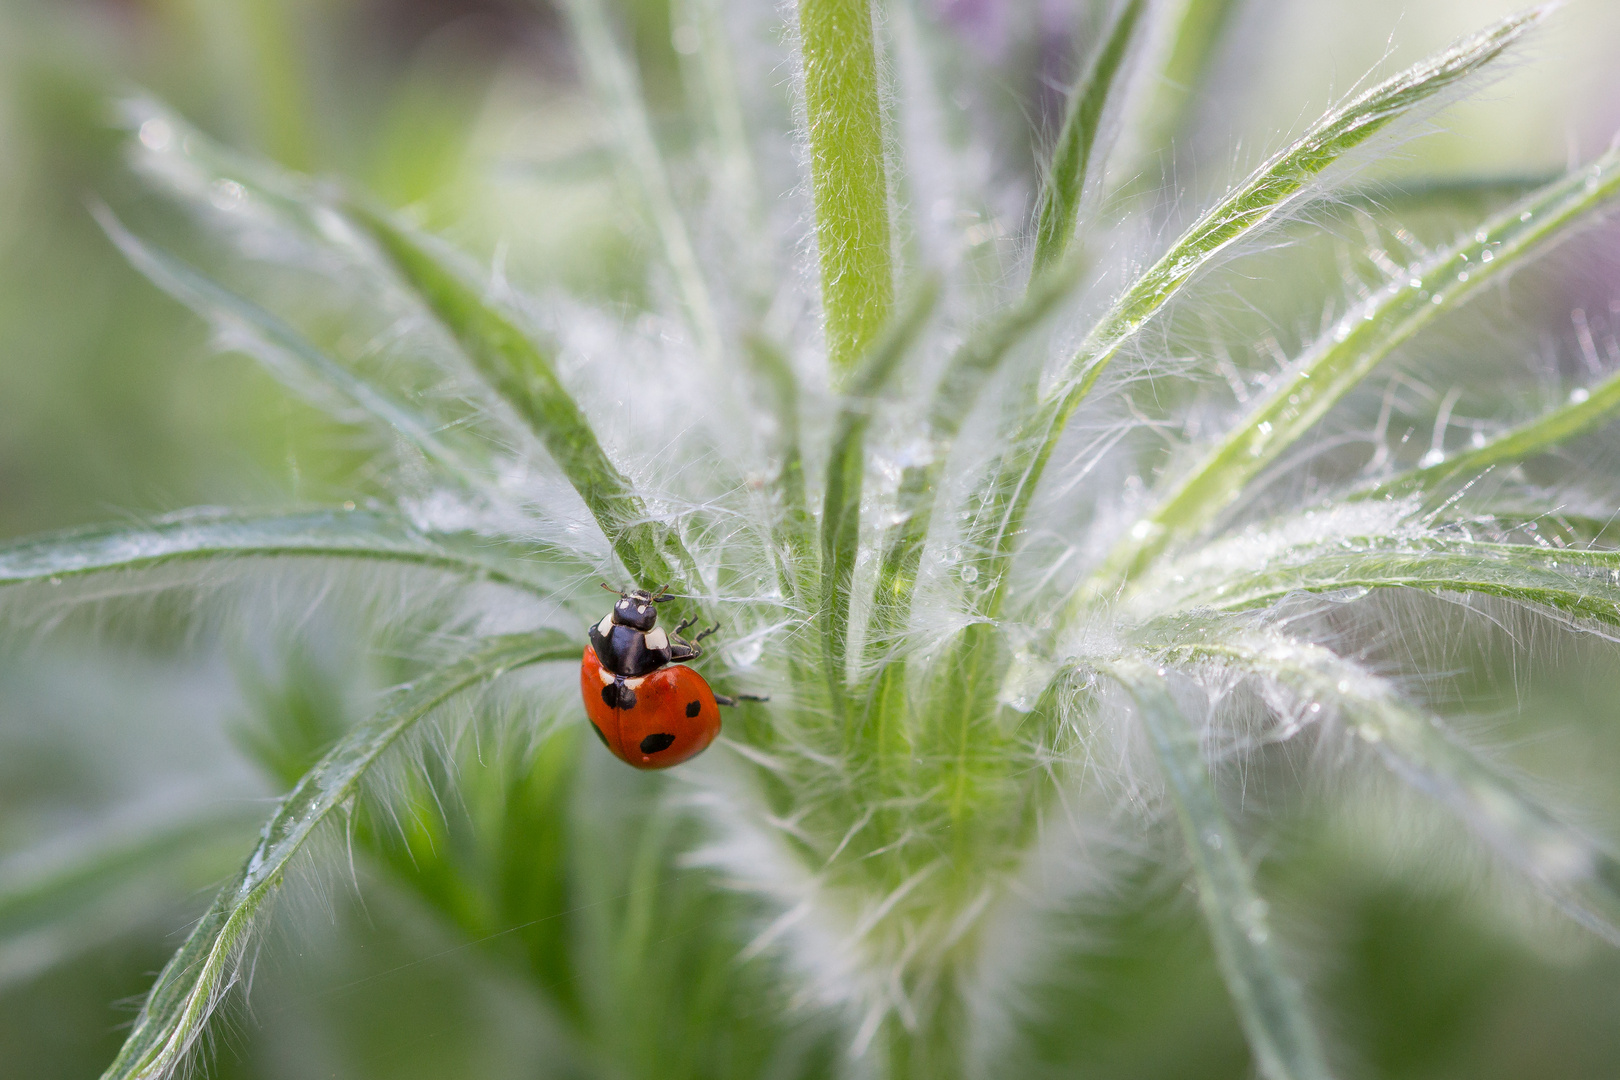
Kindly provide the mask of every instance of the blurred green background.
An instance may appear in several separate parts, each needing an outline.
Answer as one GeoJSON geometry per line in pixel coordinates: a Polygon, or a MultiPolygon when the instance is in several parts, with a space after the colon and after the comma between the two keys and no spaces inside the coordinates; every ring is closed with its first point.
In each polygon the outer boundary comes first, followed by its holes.
{"type": "MultiPolygon", "coordinates": [[[[0,538],[202,504],[270,506],[343,500],[367,489],[366,457],[347,431],[287,393],[249,359],[212,352],[205,327],[126,266],[86,209],[128,182],[97,132],[96,101],[119,88],[145,86],[219,138],[301,169],[350,177],[536,289],[558,288],[630,311],[647,302],[646,240],[614,210],[622,202],[555,10],[517,0],[0,0],[0,538]]],[[[92,1077],[107,1063],[138,998],[216,881],[233,866],[279,784],[240,734],[252,725],[241,647],[149,607],[141,620],[83,619],[44,606],[23,612],[0,657],[0,1078],[92,1077]],[[72,918],[41,921],[28,889],[85,851],[132,835],[168,838],[115,876],[117,891],[53,892],[72,918]],[[187,832],[200,812],[227,827],[187,832]]],[[[1300,947],[1313,989],[1367,1077],[1620,1077],[1620,959],[1580,935],[1535,927],[1454,834],[1401,836],[1399,845],[1370,843],[1378,821],[1301,819],[1273,842],[1294,847],[1270,887],[1300,947]]],[[[373,866],[359,869],[362,901],[342,874],[281,909],[300,929],[272,937],[257,968],[253,1008],[220,1028],[216,1075],[266,1078],[599,1075],[568,1060],[548,998],[468,942],[467,932],[373,866]]],[[[1243,1077],[1247,1058],[1185,895],[1149,880],[1112,914],[1071,981],[1052,988],[1069,1022],[1031,1030],[1030,1052],[1054,1076],[1243,1077]]],[[[1190,185],[1214,185],[1312,116],[1382,58],[1404,63],[1517,6],[1512,0],[1256,0],[1236,20],[1184,149],[1190,185]]],[[[1445,132],[1410,145],[1381,176],[1543,176],[1604,146],[1620,126],[1620,3],[1577,0],[1506,77],[1444,115],[1445,132]]],[[[1039,112],[1078,12],[1058,2],[923,1],[928,16],[959,35],[1010,130],[1039,112]]],[[[1564,654],[1535,682],[1476,691],[1501,740],[1538,732],[1535,753],[1575,776],[1580,738],[1616,743],[1609,653],[1587,646],[1564,654]]],[[[678,63],[666,0],[617,4],[672,151],[680,150],[678,63]]],[[[589,773],[576,781],[612,788],[616,778],[589,773]]],[[[814,1075],[816,1051],[794,1058],[814,1075]]],[[[338,632],[312,619],[311,638],[338,632]]]]}

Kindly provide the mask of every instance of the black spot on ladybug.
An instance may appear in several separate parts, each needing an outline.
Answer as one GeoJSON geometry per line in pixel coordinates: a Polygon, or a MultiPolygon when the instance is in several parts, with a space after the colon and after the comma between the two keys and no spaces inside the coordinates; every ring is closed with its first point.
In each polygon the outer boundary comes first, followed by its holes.
{"type": "Polygon", "coordinates": [[[588,725],[604,747],[608,747],[611,750],[607,737],[594,723],[588,725]]]}
{"type": "Polygon", "coordinates": [[[640,749],[643,754],[657,753],[666,749],[674,743],[676,737],[667,733],[655,733],[645,737],[640,744],[640,749]]]}
{"type": "Polygon", "coordinates": [[[690,718],[698,716],[701,709],[700,701],[694,700],[687,705],[686,710],[686,716],[690,718]]]}
{"type": "Polygon", "coordinates": [[[621,710],[633,709],[637,701],[636,692],[620,682],[616,681],[602,688],[602,698],[609,708],[621,710]]]}

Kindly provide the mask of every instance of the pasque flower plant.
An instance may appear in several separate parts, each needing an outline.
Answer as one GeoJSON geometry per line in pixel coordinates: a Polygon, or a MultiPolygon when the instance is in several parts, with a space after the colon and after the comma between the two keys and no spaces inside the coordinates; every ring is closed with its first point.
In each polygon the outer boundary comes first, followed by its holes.
{"type": "MultiPolygon", "coordinates": [[[[215,567],[305,561],[385,594],[387,646],[408,671],[372,712],[311,751],[240,869],[157,978],[108,1079],[177,1075],[244,970],[286,874],[339,824],[386,862],[430,824],[385,828],[390,804],[415,798],[428,732],[456,733],[454,703],[476,693],[532,734],[539,775],[566,786],[553,752],[583,725],[575,688],[585,629],[607,610],[599,583],[671,592],[674,612],[723,626],[703,670],[719,690],[768,696],[739,705],[713,750],[675,772],[642,825],[651,857],[720,883],[743,906],[708,911],[753,927],[726,962],[767,969],[782,1012],[822,1017],[834,1055],[799,1059],[798,1072],[929,1078],[992,1074],[1054,952],[1038,944],[1108,882],[1145,864],[1185,868],[1256,1070],[1269,1079],[1327,1077],[1340,1051],[1323,1042],[1262,897],[1231,788],[1235,765],[1281,745],[1339,739],[1457,816],[1566,913],[1600,936],[1620,939],[1620,867],[1607,844],[1446,727],[1391,664],[1373,659],[1337,614],[1388,594],[1482,598],[1535,611],[1573,634],[1620,626],[1620,554],[1603,545],[1605,521],[1556,508],[1515,467],[1604,424],[1620,404],[1620,374],[1598,375],[1528,421],[1475,425],[1470,445],[1447,444],[1448,411],[1421,461],[1379,428],[1324,457],[1301,450],[1359,406],[1381,364],[1597,215],[1620,191],[1620,152],[1580,165],[1432,248],[1341,194],[1354,170],[1470,84],[1549,14],[1528,10],[1348,97],[1161,241],[1172,183],[1147,152],[1178,106],[1151,96],[1164,64],[1195,65],[1223,3],[1117,4],[1080,69],[1022,229],[958,184],[951,141],[927,134],[939,101],[929,44],[903,4],[878,22],[866,0],[801,0],[795,24],[797,131],[754,126],[719,7],[692,3],[693,123],[705,145],[706,200],[671,173],[605,11],[592,0],[570,0],[570,27],[659,257],[649,274],[661,308],[635,321],[514,288],[363,194],[236,156],[142,97],[117,105],[131,165],[159,199],[97,214],[132,263],[296,388],[381,436],[375,489],[342,506],[269,515],[197,510],[145,524],[49,536],[0,549],[0,582],[26,590],[112,573],[193,585],[215,567]],[[1238,340],[1184,347],[1213,282],[1278,237],[1330,235],[1335,213],[1366,225],[1351,294],[1316,297],[1330,317],[1293,355],[1235,365],[1238,340]],[[806,202],[785,236],[772,223],[758,157],[796,148],[806,202]]],[[[670,1061],[602,1022],[645,982],[701,993],[629,950],[595,995],[558,991],[566,1014],[617,1075],[764,1075],[764,1056],[670,1061]]],[[[511,802],[482,823],[511,828],[511,802]]]]}

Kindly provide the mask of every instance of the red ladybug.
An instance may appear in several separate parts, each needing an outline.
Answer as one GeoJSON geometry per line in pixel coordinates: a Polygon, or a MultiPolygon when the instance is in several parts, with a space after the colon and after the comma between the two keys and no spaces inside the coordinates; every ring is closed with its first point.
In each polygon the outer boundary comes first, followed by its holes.
{"type": "Polygon", "coordinates": [[[718,628],[711,628],[687,642],[678,635],[697,620],[682,621],[671,634],[656,628],[657,604],[669,599],[662,594],[637,590],[622,594],[610,613],[590,629],[581,667],[581,689],[586,713],[598,737],[615,756],[638,769],[658,770],[684,762],[706,749],[721,730],[718,704],[734,705],[734,699],[715,695],[701,675],[678,662],[698,658],[702,653],[701,641],[718,628]]]}

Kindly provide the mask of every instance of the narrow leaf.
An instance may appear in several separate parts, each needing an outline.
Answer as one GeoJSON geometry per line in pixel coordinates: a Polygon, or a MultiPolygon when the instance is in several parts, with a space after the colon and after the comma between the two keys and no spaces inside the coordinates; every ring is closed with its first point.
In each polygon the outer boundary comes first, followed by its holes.
{"type": "Polygon", "coordinates": [[[1401,215],[1419,213],[1441,213],[1464,214],[1476,219],[1483,217],[1505,204],[1516,201],[1557,181],[1562,173],[1522,175],[1440,177],[1425,179],[1405,179],[1347,193],[1345,201],[1364,210],[1383,215],[1401,215]]]}
{"type": "Polygon", "coordinates": [[[898,522],[885,538],[868,635],[868,659],[875,662],[892,649],[894,636],[905,629],[924,547],[929,536],[938,488],[952,445],[986,385],[1012,353],[1070,295],[1080,279],[1084,264],[1075,259],[1037,278],[1019,302],[975,330],[951,358],[933,398],[928,415],[928,445],[925,462],[908,466],[903,472],[898,494],[898,522]]]}
{"type": "Polygon", "coordinates": [[[645,588],[680,582],[695,584],[693,563],[676,533],[666,524],[648,520],[647,509],[627,478],[609,460],[583,413],[556,375],[549,356],[510,317],[468,284],[450,261],[382,213],[353,202],[348,207],[356,222],[372,237],[419,299],[442,323],[486,382],[534,431],[605,532],[626,569],[645,588]]]}
{"type": "Polygon", "coordinates": [[[1212,546],[1166,569],[1164,583],[1155,576],[1151,598],[1145,589],[1137,595],[1161,614],[1200,609],[1232,611],[1268,606],[1293,593],[1323,593],[1389,588],[1483,594],[1545,607],[1582,620],[1620,627],[1620,552],[1550,548],[1521,544],[1499,544],[1429,536],[1353,537],[1276,548],[1252,537],[1212,546]],[[1240,544],[1261,556],[1245,558],[1236,547],[1240,544]]]}
{"type": "Polygon", "coordinates": [[[664,160],[654,139],[635,70],[615,39],[600,0],[567,0],[566,10],[593,84],[614,125],[627,179],[638,190],[661,240],[666,259],[675,278],[700,353],[712,363],[720,358],[722,344],[720,329],[707,284],[673,194],[664,160]]]}
{"type": "Polygon", "coordinates": [[[337,392],[351,404],[390,426],[398,434],[434,462],[463,477],[473,471],[467,459],[440,439],[436,424],[326,354],[295,329],[266,310],[218,285],[177,257],[128,233],[106,208],[96,207],[95,215],[105,232],[135,268],[165,291],[213,325],[244,333],[268,350],[270,367],[281,368],[337,392]]]}
{"type": "Polygon", "coordinates": [[[889,320],[894,288],[891,245],[891,224],[873,18],[868,0],[798,0],[799,30],[803,61],[803,80],[825,329],[830,367],[837,379],[849,374],[871,347],[889,320]]]}
{"type": "Polygon", "coordinates": [[[357,795],[370,768],[425,716],[454,696],[517,668],[548,660],[578,660],[579,644],[557,630],[489,638],[468,655],[404,689],[378,713],[352,730],[282,800],[236,880],[222,891],[186,941],[161,972],[129,1036],[102,1080],[160,1080],[175,1075],[196,1043],[219,1000],[237,981],[239,964],[263,905],[281,882],[284,871],[318,827],[357,795]]]}
{"type": "Polygon", "coordinates": [[[1239,0],[1174,0],[1161,6],[1152,35],[1161,39],[1154,66],[1140,91],[1141,102],[1130,118],[1117,183],[1128,190],[1143,190],[1159,177],[1177,138],[1183,134],[1225,30],[1240,5],[1239,0]]]}
{"type": "Polygon", "coordinates": [[[1224,980],[1246,1034],[1260,1074],[1268,1080],[1310,1080],[1330,1075],[1318,1038],[1310,1022],[1299,989],[1285,971],[1276,954],[1267,918],[1267,905],[1256,892],[1234,828],[1228,822],[1205,763],[1198,730],[1173,699],[1161,674],[1145,661],[1128,657],[1105,669],[1130,693],[1162,771],[1193,868],[1201,907],[1224,980]]]}
{"type": "Polygon", "coordinates": [[[1012,437],[1010,449],[997,466],[990,490],[981,497],[990,571],[982,574],[993,615],[1006,562],[1040,477],[1068,421],[1110,363],[1200,271],[1232,245],[1252,237],[1308,193],[1312,181],[1337,160],[1422,103],[1486,65],[1543,18],[1549,9],[1542,7],[1501,22],[1361,94],[1319,120],[1305,136],[1267,162],[1201,218],[1153,266],[1137,278],[1094,327],[1052,389],[1012,437]]]}
{"type": "Polygon", "coordinates": [[[1130,539],[1117,548],[1094,591],[1109,592],[1116,580],[1127,580],[1168,547],[1197,535],[1264,470],[1364,379],[1398,346],[1446,311],[1455,308],[1547,244],[1566,235],[1571,226],[1620,192],[1620,152],[1618,148],[1588,167],[1566,176],[1486,222],[1470,237],[1411,270],[1340,321],[1335,329],[1311,347],[1286,377],[1275,380],[1275,388],[1179,484],[1155,512],[1132,530],[1130,539]]]}
{"type": "Polygon", "coordinates": [[[1182,651],[1190,658],[1206,659],[1291,688],[1301,699],[1330,707],[1400,778],[1450,807],[1467,824],[1533,878],[1575,919],[1614,942],[1620,943],[1620,860],[1598,843],[1564,821],[1523,788],[1448,732],[1437,720],[1403,703],[1388,682],[1323,647],[1277,635],[1250,631],[1225,641],[1201,642],[1182,651]]]}
{"type": "Polygon", "coordinates": [[[1090,174],[1091,158],[1107,104],[1111,101],[1147,0],[1127,0],[1115,19],[1106,40],[1087,73],[1072,91],[1039,200],[1031,277],[1032,282],[1063,261],[1076,229],[1080,205],[1090,174]]]}
{"type": "Polygon", "coordinates": [[[777,504],[774,508],[773,543],[777,551],[778,573],[784,597],[792,604],[802,603],[813,589],[816,542],[814,523],[808,508],[800,425],[798,380],[789,360],[773,342],[757,334],[746,341],[746,352],[761,385],[770,398],[771,412],[777,423],[776,449],[781,463],[772,485],[777,504]]]}
{"type": "Polygon", "coordinates": [[[1404,473],[1350,495],[1350,499],[1399,498],[1414,494],[1435,492],[1479,475],[1496,466],[1516,464],[1569,440],[1591,431],[1609,421],[1620,406],[1620,373],[1615,373],[1589,389],[1581,388],[1574,392],[1567,403],[1491,439],[1483,446],[1458,453],[1433,465],[1404,473]]]}
{"type": "Polygon", "coordinates": [[[822,572],[820,610],[823,622],[823,643],[829,679],[834,680],[835,696],[841,691],[845,665],[845,651],[854,569],[859,550],[861,497],[867,462],[865,438],[874,405],[926,324],[938,300],[941,286],[937,278],[927,278],[854,372],[842,402],[829,457],[821,535],[822,572]]]}
{"type": "Polygon", "coordinates": [[[378,512],[337,510],[259,517],[200,511],[166,518],[144,526],[100,526],[34,537],[0,548],[0,587],[31,582],[56,582],[93,573],[145,569],[166,564],[257,557],[343,558],[417,565],[514,586],[545,595],[555,583],[545,570],[561,553],[541,548],[502,544],[481,536],[424,532],[398,516],[378,512]]]}

